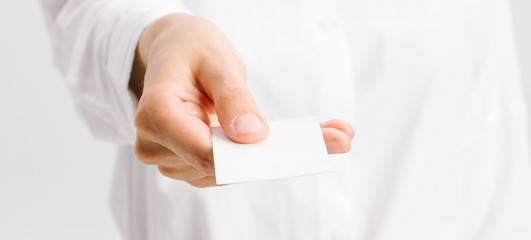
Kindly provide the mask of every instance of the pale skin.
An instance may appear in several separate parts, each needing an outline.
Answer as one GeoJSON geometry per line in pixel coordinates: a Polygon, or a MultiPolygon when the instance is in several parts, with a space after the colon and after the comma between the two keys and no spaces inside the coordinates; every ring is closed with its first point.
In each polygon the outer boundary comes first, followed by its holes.
{"type": "MultiPolygon", "coordinates": [[[[269,128],[266,120],[246,86],[246,71],[244,62],[237,51],[216,26],[207,20],[183,14],[172,14],[156,21],[145,29],[139,40],[129,86],[139,99],[138,108],[135,120],[137,135],[134,151],[138,159],[144,163],[157,165],[160,172],[167,177],[187,182],[196,187],[216,186],[214,169],[210,127],[220,125],[231,140],[243,144],[260,142],[268,136],[269,128]]],[[[354,129],[345,121],[336,119],[321,123],[322,134],[329,154],[349,152],[351,146],[351,140],[354,136],[354,129]]]]}

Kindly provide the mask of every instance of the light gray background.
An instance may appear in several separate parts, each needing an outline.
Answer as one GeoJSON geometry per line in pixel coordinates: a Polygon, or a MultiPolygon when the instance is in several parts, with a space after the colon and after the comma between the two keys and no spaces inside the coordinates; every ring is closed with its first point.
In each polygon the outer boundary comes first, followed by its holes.
{"type": "MultiPolygon", "coordinates": [[[[113,146],[93,139],[87,129],[76,116],[67,91],[59,75],[53,67],[49,42],[39,7],[36,0],[0,1],[0,67],[1,71],[0,100],[0,239],[52,239],[56,240],[87,239],[120,239],[109,209],[108,198],[115,152],[113,146]]],[[[516,33],[528,105],[531,106],[531,30],[531,0],[512,0],[515,18],[516,33]]]]}

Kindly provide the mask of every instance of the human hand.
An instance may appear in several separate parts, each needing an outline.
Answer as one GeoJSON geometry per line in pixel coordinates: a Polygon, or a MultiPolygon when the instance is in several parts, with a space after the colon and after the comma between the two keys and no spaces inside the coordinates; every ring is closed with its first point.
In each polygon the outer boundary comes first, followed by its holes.
{"type": "MultiPolygon", "coordinates": [[[[146,164],[155,164],[163,175],[176,179],[183,180],[196,187],[215,186],[215,180],[210,127],[220,124],[228,138],[238,143],[255,143],[264,140],[269,132],[268,124],[246,86],[246,72],[245,65],[239,54],[218,28],[212,23],[203,19],[183,14],[172,14],[158,20],[146,28],[139,40],[134,64],[129,86],[139,98],[138,108],[135,120],[137,131],[137,137],[134,149],[138,159],[146,164]]],[[[350,141],[354,136],[354,131],[347,122],[340,120],[332,120],[321,124],[322,132],[329,153],[343,153],[350,150],[350,141]]]]}

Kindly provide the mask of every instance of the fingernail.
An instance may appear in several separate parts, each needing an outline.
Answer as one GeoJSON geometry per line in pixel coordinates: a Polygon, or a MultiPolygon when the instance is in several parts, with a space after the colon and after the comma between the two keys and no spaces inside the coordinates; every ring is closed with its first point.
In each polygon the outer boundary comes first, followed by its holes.
{"type": "Polygon", "coordinates": [[[264,127],[262,123],[258,117],[256,115],[252,114],[242,114],[235,119],[233,123],[233,127],[236,133],[253,133],[260,132],[264,127]]]}

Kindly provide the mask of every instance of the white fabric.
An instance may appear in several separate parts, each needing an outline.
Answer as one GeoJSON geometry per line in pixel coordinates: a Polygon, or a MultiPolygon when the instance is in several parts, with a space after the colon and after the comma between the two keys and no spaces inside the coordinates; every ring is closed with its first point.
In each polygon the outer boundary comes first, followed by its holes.
{"type": "Polygon", "coordinates": [[[531,239],[531,169],[526,126],[526,116],[516,61],[508,3],[503,0],[378,0],[294,1],[282,0],[260,1],[238,0],[135,1],[115,0],[43,1],[55,51],[57,64],[64,74],[76,104],[95,136],[121,144],[113,187],[113,211],[125,239],[355,239],[372,240],[395,239],[422,240],[450,239],[454,240],[531,239]],[[171,12],[185,12],[212,20],[222,29],[242,55],[248,67],[248,85],[265,115],[270,120],[318,114],[321,119],[342,118],[352,122],[357,132],[351,153],[332,157],[335,173],[329,174],[201,189],[161,176],[154,167],[141,164],[132,153],[135,132],[133,122],[135,101],[129,96],[127,84],[137,39],[144,27],[156,19],[171,12]]]}

